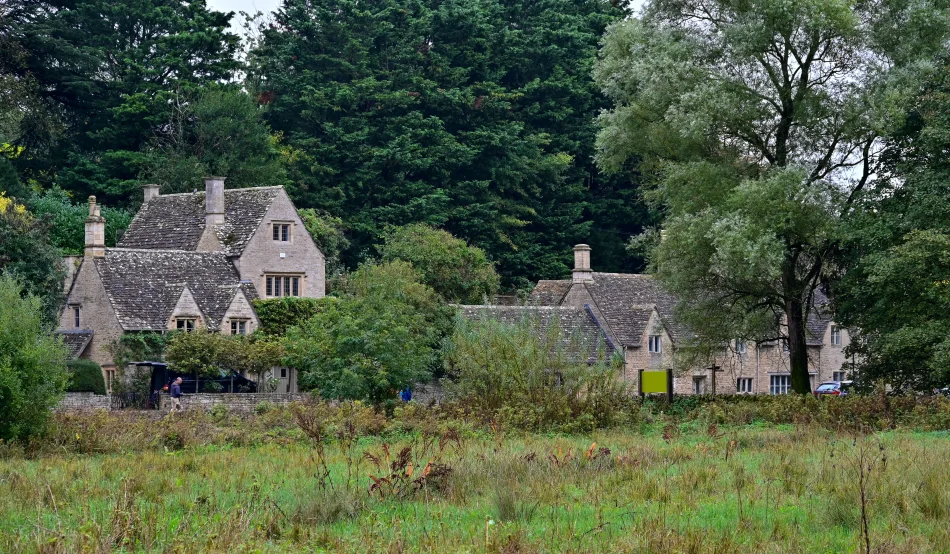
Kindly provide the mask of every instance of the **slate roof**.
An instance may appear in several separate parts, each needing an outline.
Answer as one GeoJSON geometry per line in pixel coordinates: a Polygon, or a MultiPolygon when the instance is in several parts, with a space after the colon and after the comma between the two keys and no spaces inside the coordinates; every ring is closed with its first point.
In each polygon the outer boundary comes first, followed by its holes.
{"type": "Polygon", "coordinates": [[[244,290],[250,300],[258,296],[254,287],[248,283],[241,283],[238,273],[233,264],[224,252],[192,252],[177,250],[152,250],[113,248],[106,250],[105,257],[95,259],[96,266],[116,315],[124,330],[164,330],[185,285],[189,288],[209,328],[218,329],[226,312],[238,289],[244,290]]]}
{"type": "MultiPolygon", "coordinates": [[[[160,195],[143,204],[117,246],[124,248],[177,250],[195,251],[205,227],[205,192],[160,195]]],[[[225,224],[218,230],[218,237],[229,255],[240,255],[282,187],[277,186],[237,189],[224,190],[225,213],[225,224]]]]}
{"type": "Polygon", "coordinates": [[[54,333],[58,336],[62,338],[64,344],[68,350],[69,358],[78,358],[85,350],[93,338],[94,332],[91,330],[61,330],[54,333]]]}
{"type": "Polygon", "coordinates": [[[811,311],[808,315],[806,323],[806,345],[822,346],[825,332],[832,320],[830,314],[830,301],[823,291],[816,288],[813,299],[813,306],[811,311]]]}
{"type": "MultiPolygon", "coordinates": [[[[688,330],[683,326],[678,324],[673,314],[676,298],[665,291],[652,275],[593,272],[593,281],[577,285],[586,287],[597,307],[606,319],[606,323],[618,341],[627,346],[634,347],[640,346],[642,336],[654,308],[658,313],[661,321],[674,342],[689,336],[688,330]]],[[[554,280],[550,281],[540,281],[529,297],[529,302],[540,305],[559,305],[572,285],[572,280],[554,280]]]]}
{"type": "Polygon", "coordinates": [[[570,289],[572,284],[572,280],[540,280],[531,293],[529,299],[530,304],[542,306],[555,306],[560,305],[565,296],[570,289]]]}
{"type": "Polygon", "coordinates": [[[586,350],[585,355],[589,362],[595,361],[600,353],[607,359],[614,353],[615,348],[589,311],[582,308],[559,306],[536,306],[462,305],[458,307],[462,316],[467,319],[477,320],[485,318],[496,318],[504,323],[514,324],[527,319],[537,321],[539,334],[547,330],[552,323],[557,321],[564,333],[563,343],[571,343],[573,339],[586,350]]]}

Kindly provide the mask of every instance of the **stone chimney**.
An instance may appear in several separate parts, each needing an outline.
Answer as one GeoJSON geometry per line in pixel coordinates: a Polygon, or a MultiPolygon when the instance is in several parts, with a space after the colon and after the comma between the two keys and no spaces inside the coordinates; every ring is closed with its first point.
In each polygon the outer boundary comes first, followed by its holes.
{"type": "Polygon", "coordinates": [[[160,193],[158,184],[143,184],[144,198],[144,203],[146,203],[152,199],[159,196],[160,193]]]}
{"type": "Polygon", "coordinates": [[[205,178],[206,196],[206,228],[223,225],[225,221],[224,192],[225,177],[212,177],[205,178]]]}
{"type": "Polygon", "coordinates": [[[593,282],[593,273],[591,269],[590,254],[591,250],[590,246],[583,244],[579,244],[574,247],[574,254],[575,266],[573,270],[573,282],[578,283],[593,282]]]}
{"type": "Polygon", "coordinates": [[[104,240],[105,232],[105,220],[100,214],[100,207],[96,202],[96,196],[89,196],[89,214],[85,221],[85,241],[84,256],[88,258],[105,256],[105,244],[104,240]]]}

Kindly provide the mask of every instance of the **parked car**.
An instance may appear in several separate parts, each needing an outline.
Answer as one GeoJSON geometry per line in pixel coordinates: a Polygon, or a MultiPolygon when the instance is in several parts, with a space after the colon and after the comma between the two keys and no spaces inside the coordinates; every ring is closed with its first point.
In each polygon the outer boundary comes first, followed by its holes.
{"type": "Polygon", "coordinates": [[[848,395],[853,385],[853,381],[830,381],[819,384],[814,393],[816,396],[820,398],[824,396],[843,396],[848,395]]]}

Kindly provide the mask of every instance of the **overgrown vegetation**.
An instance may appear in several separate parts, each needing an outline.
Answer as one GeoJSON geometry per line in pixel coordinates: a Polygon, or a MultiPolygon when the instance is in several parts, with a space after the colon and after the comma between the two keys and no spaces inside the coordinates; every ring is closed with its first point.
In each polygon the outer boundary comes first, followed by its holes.
{"type": "Polygon", "coordinates": [[[101,395],[106,394],[106,387],[102,372],[101,366],[97,363],[91,360],[83,359],[74,359],[68,361],[66,365],[69,375],[68,382],[66,386],[66,392],[90,392],[101,395]]]}
{"type": "Polygon", "coordinates": [[[503,321],[489,313],[478,319],[458,319],[455,332],[446,346],[445,361],[448,377],[444,382],[450,398],[486,419],[495,419],[501,425],[534,430],[555,428],[571,431],[587,431],[620,423],[629,412],[630,398],[619,379],[618,360],[611,357],[600,346],[599,335],[586,335],[577,330],[566,329],[556,313],[548,313],[546,318],[536,311],[527,311],[515,321],[503,321]]]}
{"type": "Polygon", "coordinates": [[[497,425],[481,424],[450,407],[427,409],[409,404],[388,418],[361,403],[312,403],[269,409],[247,416],[193,412],[177,416],[175,426],[159,426],[142,414],[60,415],[44,441],[33,443],[29,458],[7,445],[0,453],[0,543],[3,552],[204,549],[216,551],[263,550],[277,552],[321,549],[342,552],[393,551],[574,552],[761,552],[764,545],[781,552],[838,552],[943,553],[950,535],[942,520],[950,510],[950,490],[942,473],[950,459],[946,433],[870,432],[869,427],[801,420],[793,425],[711,423],[719,408],[729,421],[743,409],[783,421],[814,413],[832,414],[839,407],[885,419],[891,412],[898,427],[927,427],[937,412],[943,429],[950,429],[950,403],[945,399],[897,399],[888,412],[878,398],[854,397],[822,401],[783,397],[758,399],[689,400],[672,405],[645,403],[632,427],[580,436],[527,435],[497,425]]]}
{"type": "Polygon", "coordinates": [[[22,285],[10,275],[0,275],[0,441],[30,438],[43,432],[52,409],[61,398],[68,378],[66,367],[67,352],[60,340],[49,335],[45,326],[42,301],[31,294],[24,295],[22,285]]]}

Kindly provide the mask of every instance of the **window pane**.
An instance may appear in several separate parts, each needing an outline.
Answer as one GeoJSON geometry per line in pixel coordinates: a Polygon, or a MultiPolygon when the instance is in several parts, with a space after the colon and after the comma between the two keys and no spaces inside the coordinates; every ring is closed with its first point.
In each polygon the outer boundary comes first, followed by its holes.
{"type": "Polygon", "coordinates": [[[278,297],[281,296],[281,281],[282,281],[280,277],[274,277],[274,296],[278,297]]]}
{"type": "Polygon", "coordinates": [[[281,238],[282,241],[287,242],[289,241],[289,225],[282,225],[281,228],[282,237],[281,238]]]}
{"type": "Polygon", "coordinates": [[[279,225],[274,224],[273,226],[272,224],[273,232],[273,240],[278,242],[279,238],[279,225]]]}
{"type": "Polygon", "coordinates": [[[294,277],[292,278],[293,290],[293,296],[299,296],[299,279],[298,277],[294,277]]]}
{"type": "Polygon", "coordinates": [[[265,280],[266,280],[266,296],[273,296],[273,290],[272,281],[273,281],[272,277],[268,276],[267,276],[265,280]]]}
{"type": "Polygon", "coordinates": [[[290,296],[291,294],[291,282],[290,284],[291,278],[289,277],[284,277],[284,296],[290,296]]]}

